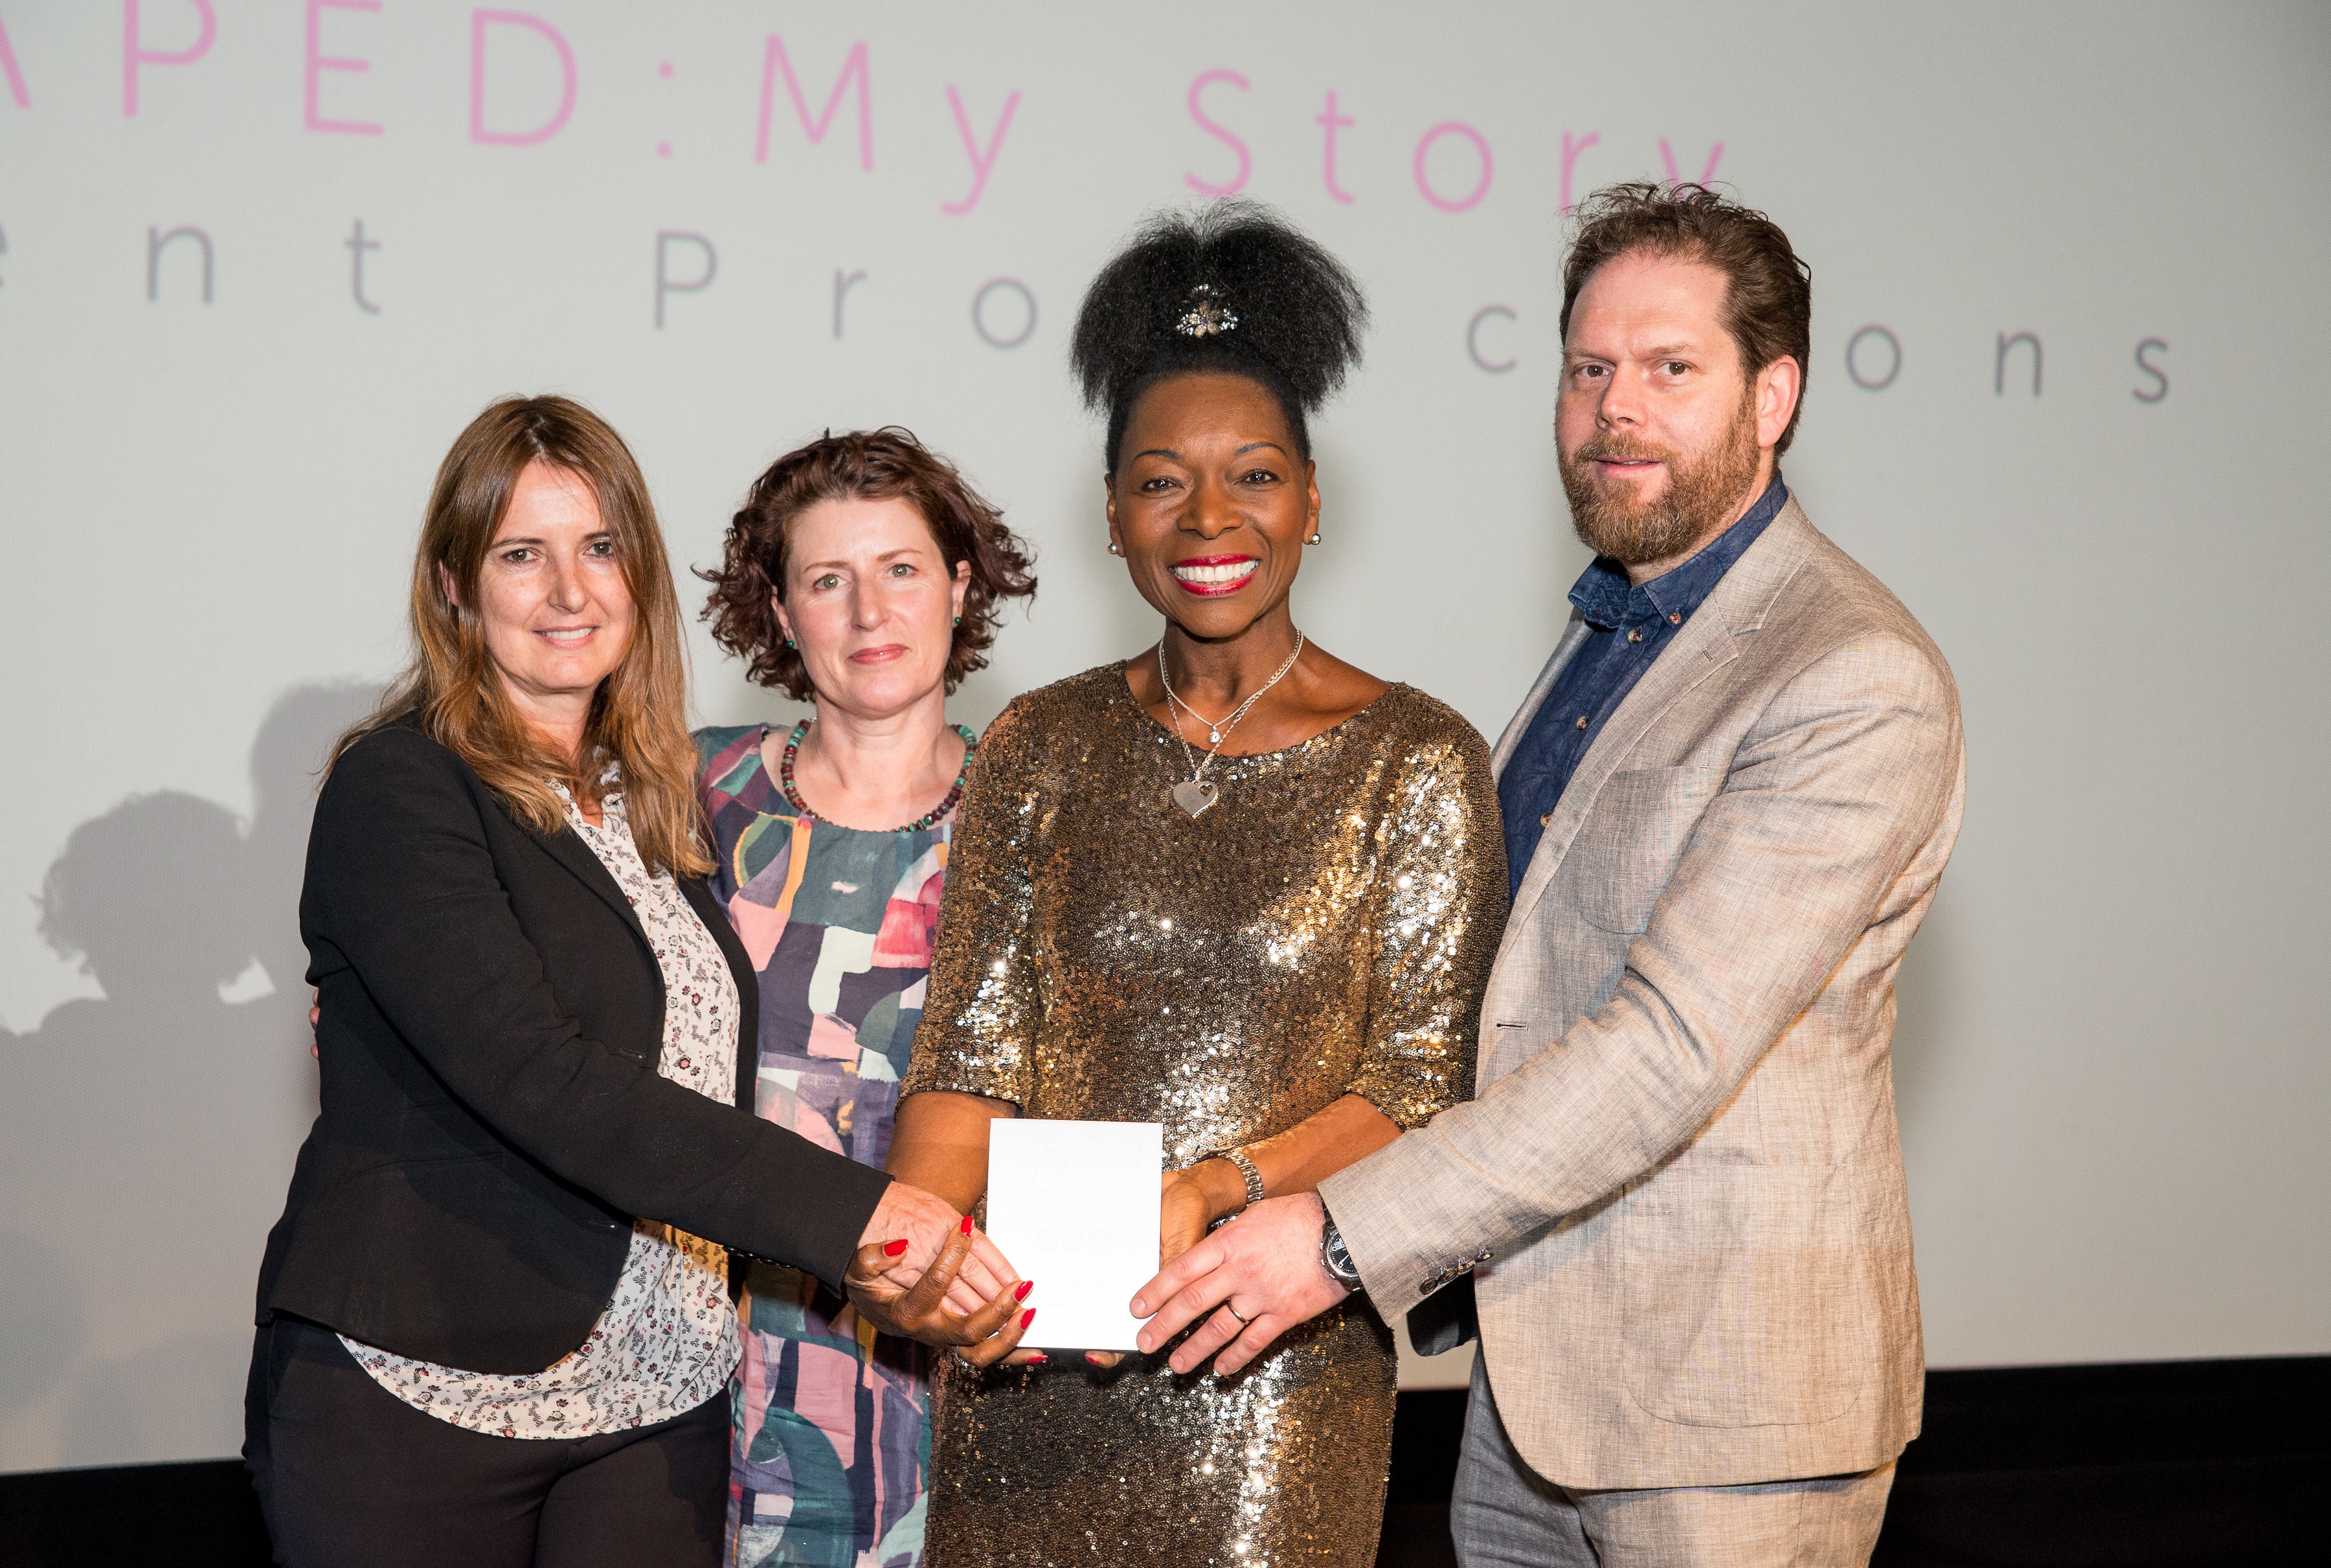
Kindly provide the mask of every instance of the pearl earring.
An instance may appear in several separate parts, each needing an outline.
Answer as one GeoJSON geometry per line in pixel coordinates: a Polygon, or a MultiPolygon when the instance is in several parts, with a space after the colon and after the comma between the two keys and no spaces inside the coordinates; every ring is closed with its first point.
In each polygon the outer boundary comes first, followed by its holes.
{"type": "Polygon", "coordinates": [[[1108,550],[1111,555],[1121,556],[1124,553],[1120,546],[1112,540],[1108,546],[1108,550]]]}

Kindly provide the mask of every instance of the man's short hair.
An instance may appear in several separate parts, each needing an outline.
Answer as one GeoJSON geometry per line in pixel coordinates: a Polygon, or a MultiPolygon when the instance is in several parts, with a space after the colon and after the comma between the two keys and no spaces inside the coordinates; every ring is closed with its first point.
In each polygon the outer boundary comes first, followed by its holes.
{"type": "MultiPolygon", "coordinates": [[[[1749,378],[1784,356],[1796,359],[1802,382],[1810,370],[1810,268],[1794,252],[1783,230],[1770,218],[1701,185],[1646,181],[1617,185],[1596,191],[1575,205],[1571,245],[1565,265],[1561,328],[1565,339],[1573,305],[1588,278],[1602,265],[1626,253],[1640,252],[1705,261],[1727,279],[1727,323],[1749,378]]],[[[1804,404],[1801,389],[1796,409],[1774,447],[1776,457],[1789,447],[1804,404]]]]}

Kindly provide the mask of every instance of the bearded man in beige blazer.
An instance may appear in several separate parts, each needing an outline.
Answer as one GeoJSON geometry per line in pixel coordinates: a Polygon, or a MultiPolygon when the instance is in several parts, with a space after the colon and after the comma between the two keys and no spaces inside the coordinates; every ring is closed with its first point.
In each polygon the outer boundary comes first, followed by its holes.
{"type": "Polygon", "coordinates": [[[1133,1303],[1148,1350],[1196,1322],[1172,1364],[1232,1373],[1288,1328],[1361,1288],[1389,1319],[1409,1312],[1421,1350],[1451,1347],[1473,1313],[1447,1309],[1471,1285],[1480,1337],[1452,1520],[1461,1562],[1481,1564],[1862,1564],[1872,1551],[1897,1457],[1919,1428],[1924,1356],[1889,1059],[1897,968],[1932,899],[1961,822],[1965,759],[1956,690],[1942,654],[1899,601],[1813,527],[1776,470],[1796,423],[1809,343],[1810,273],[1770,220],[1697,186],[1615,186],[1584,202],[1566,269],[1556,439],[1576,530],[1599,557],[1575,592],[1572,621],[1496,750],[1515,895],[1481,1015],[1476,1098],[1302,1193],[1268,1196],[1159,1274],[1133,1303]]]}

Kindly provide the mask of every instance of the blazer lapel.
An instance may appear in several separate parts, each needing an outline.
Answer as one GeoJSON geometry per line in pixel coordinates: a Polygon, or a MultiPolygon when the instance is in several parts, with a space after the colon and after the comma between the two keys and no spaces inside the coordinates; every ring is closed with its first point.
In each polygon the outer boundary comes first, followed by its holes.
{"type": "Polygon", "coordinates": [[[1755,632],[1779,585],[1793,574],[1805,556],[1810,527],[1793,499],[1729,571],[1697,613],[1664,648],[1603,727],[1566,785],[1516,894],[1499,948],[1502,962],[1561,863],[1602,786],[1658,721],[1682,698],[1739,655],[1735,636],[1755,632]]]}
{"type": "MultiPolygon", "coordinates": [[[[758,1065],[758,978],[725,912],[702,879],[680,877],[677,885],[723,954],[737,988],[739,1003],[736,1048],[737,1067],[733,1104],[750,1111],[756,1097],[758,1065]]],[[[576,832],[566,830],[553,835],[533,834],[544,850],[587,886],[623,917],[644,945],[648,940],[638,915],[612,876],[576,832]]]]}
{"type": "Polygon", "coordinates": [[[638,915],[614,879],[578,834],[564,827],[557,832],[547,835],[528,830],[535,841],[556,860],[583,882],[625,921],[644,944],[647,938],[638,915]]]}
{"type": "Polygon", "coordinates": [[[1493,783],[1501,779],[1503,771],[1560,674],[1592,632],[1582,613],[1574,607],[1564,633],[1513,718],[1509,721],[1492,752],[1493,783]]]}

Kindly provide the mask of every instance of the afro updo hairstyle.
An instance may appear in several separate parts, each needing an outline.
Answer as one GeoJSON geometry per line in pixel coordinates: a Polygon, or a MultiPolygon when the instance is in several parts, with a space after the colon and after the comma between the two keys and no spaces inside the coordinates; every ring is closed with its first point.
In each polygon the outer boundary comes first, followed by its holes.
{"type": "Polygon", "coordinates": [[[1337,391],[1358,359],[1369,310],[1358,283],[1335,257],[1265,205],[1250,200],[1222,200],[1193,212],[1162,212],[1146,220],[1126,248],[1100,271],[1083,299],[1072,337],[1070,362],[1088,407],[1107,413],[1106,461],[1114,473],[1129,413],[1143,394],[1161,381],[1182,374],[1242,375],[1266,388],[1280,405],[1303,460],[1310,457],[1308,419],[1337,391]],[[1218,325],[1201,335],[1185,329],[1185,319],[1204,307],[1218,325]]]}

